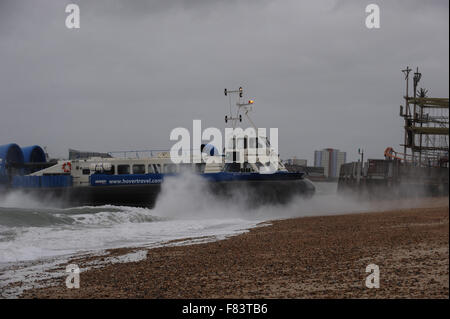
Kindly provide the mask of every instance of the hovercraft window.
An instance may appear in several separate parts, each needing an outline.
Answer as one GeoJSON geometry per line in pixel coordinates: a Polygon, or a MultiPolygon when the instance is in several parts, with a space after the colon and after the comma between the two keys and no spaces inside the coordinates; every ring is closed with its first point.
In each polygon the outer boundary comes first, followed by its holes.
{"type": "Polygon", "coordinates": [[[117,169],[117,173],[120,175],[126,174],[130,174],[130,166],[128,165],[118,165],[117,169]]]}
{"type": "Polygon", "coordinates": [[[107,175],[114,175],[115,173],[115,166],[113,165],[112,164],[109,170],[104,169],[104,172],[103,173],[107,175]]]}
{"type": "Polygon", "coordinates": [[[161,172],[160,165],[161,164],[149,164],[148,167],[148,173],[151,174],[155,173],[158,174],[161,172]]]}
{"type": "Polygon", "coordinates": [[[133,174],[145,174],[145,165],[141,164],[137,165],[138,164],[134,165],[133,166],[133,174]]]}

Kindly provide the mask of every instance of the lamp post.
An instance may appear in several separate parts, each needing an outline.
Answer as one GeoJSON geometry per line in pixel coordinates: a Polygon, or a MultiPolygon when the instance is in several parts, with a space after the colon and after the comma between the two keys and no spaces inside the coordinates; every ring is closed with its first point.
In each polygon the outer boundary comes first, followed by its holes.
{"type": "Polygon", "coordinates": [[[364,150],[361,148],[358,149],[358,154],[361,155],[361,163],[363,163],[364,157],[364,150]]]}
{"type": "Polygon", "coordinates": [[[358,185],[360,180],[363,176],[363,171],[364,161],[363,163],[364,159],[364,150],[361,148],[358,149],[358,154],[361,155],[361,158],[360,171],[358,175],[358,185]]]}

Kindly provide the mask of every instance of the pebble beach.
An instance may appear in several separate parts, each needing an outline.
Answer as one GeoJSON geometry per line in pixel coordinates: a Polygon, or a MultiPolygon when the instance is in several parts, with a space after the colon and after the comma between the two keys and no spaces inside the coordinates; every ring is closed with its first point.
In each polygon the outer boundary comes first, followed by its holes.
{"type": "MultiPolygon", "coordinates": [[[[106,265],[100,268],[80,272],[80,289],[68,289],[65,284],[65,278],[55,285],[43,288],[27,290],[22,294],[22,298],[225,298],[449,298],[449,214],[448,197],[428,199],[419,207],[384,210],[380,212],[297,218],[272,221],[245,233],[219,241],[180,246],[145,249],[147,255],[142,260],[106,265]],[[366,268],[370,264],[378,265],[380,272],[380,288],[366,288],[366,268]]],[[[136,252],[137,248],[109,250],[110,256],[136,252]]],[[[102,256],[92,256],[85,259],[71,260],[83,269],[83,265],[95,258],[102,260],[102,256]]]]}

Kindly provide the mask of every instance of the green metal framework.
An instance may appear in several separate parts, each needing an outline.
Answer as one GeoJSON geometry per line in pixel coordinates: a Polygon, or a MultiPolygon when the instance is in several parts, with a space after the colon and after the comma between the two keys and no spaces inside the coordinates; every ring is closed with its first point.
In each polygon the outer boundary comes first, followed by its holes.
{"type": "Polygon", "coordinates": [[[449,98],[434,98],[426,96],[428,91],[423,89],[417,91],[417,87],[422,75],[417,68],[413,78],[413,97],[409,96],[409,74],[411,70],[408,66],[406,69],[401,71],[405,73],[406,86],[405,105],[400,107],[400,116],[404,118],[404,144],[402,144],[404,151],[403,157],[404,161],[416,166],[448,166],[449,136],[449,98]]]}

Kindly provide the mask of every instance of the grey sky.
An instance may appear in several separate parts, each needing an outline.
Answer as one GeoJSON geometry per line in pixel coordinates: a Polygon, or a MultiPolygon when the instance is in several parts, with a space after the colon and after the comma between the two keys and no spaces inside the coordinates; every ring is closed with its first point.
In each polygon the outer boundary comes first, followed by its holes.
{"type": "Polygon", "coordinates": [[[174,143],[169,140],[170,130],[179,126],[192,129],[192,119],[201,119],[205,128],[211,126],[224,128],[223,118],[228,111],[228,100],[223,94],[223,89],[242,86],[255,102],[253,119],[259,127],[278,127],[280,152],[283,158],[294,156],[308,159],[311,165],[314,150],[329,147],[338,148],[348,153],[348,160],[356,160],[358,147],[364,147],[369,158],[382,158],[385,147],[392,146],[397,150],[402,142],[402,122],[397,112],[405,89],[401,68],[419,66],[423,75],[421,84],[435,97],[449,97],[449,21],[447,0],[423,1],[402,0],[392,1],[313,1],[256,1],[180,1],[127,1],[123,0],[99,1],[75,1],[81,8],[81,30],[70,30],[65,27],[65,6],[72,1],[44,0],[0,0],[0,144],[14,142],[24,146],[34,144],[46,146],[52,156],[67,156],[67,148],[102,151],[169,148],[174,143]],[[381,29],[371,31],[365,27],[365,6],[376,2],[381,8],[381,29]]]}

